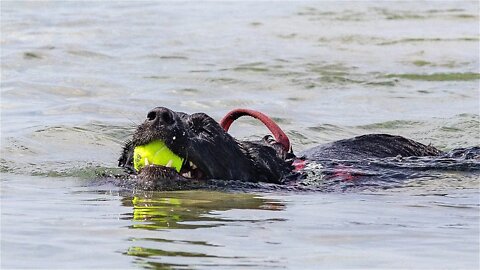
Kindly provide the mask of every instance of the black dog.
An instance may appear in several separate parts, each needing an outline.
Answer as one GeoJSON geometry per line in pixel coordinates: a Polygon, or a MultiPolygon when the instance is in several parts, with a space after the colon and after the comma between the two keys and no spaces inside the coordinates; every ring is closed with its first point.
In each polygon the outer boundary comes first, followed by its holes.
{"type": "Polygon", "coordinates": [[[178,183],[192,183],[211,179],[236,180],[247,182],[262,182],[282,184],[302,176],[305,165],[309,163],[334,164],[335,170],[324,169],[326,173],[335,176],[343,176],[347,179],[363,174],[358,171],[344,170],[354,164],[371,164],[371,158],[399,159],[407,157],[436,157],[445,153],[432,146],[428,146],[402,137],[383,134],[370,134],[318,146],[300,153],[299,158],[292,152],[288,138],[285,134],[270,118],[254,110],[238,109],[230,112],[219,123],[204,113],[187,114],[180,112],[175,112],[163,107],[156,107],[148,113],[145,122],[139,125],[131,140],[127,142],[119,159],[119,166],[126,168],[131,174],[137,174],[133,166],[133,151],[136,146],[143,145],[154,140],[163,140],[168,148],[185,160],[180,173],[172,168],[156,165],[149,165],[139,171],[136,179],[143,183],[146,188],[160,189],[176,182],[179,189],[178,183]],[[227,133],[229,127],[235,119],[244,115],[249,115],[262,121],[271,130],[274,137],[268,135],[259,141],[241,141],[234,138],[227,133]],[[339,165],[338,160],[347,161],[339,165]]]}

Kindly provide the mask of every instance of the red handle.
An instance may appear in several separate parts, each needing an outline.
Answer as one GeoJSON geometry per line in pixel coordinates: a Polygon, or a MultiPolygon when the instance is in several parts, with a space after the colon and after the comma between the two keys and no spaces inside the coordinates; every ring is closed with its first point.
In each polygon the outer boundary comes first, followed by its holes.
{"type": "Polygon", "coordinates": [[[286,134],[282,130],[274,121],[264,114],[260,112],[254,110],[246,109],[234,109],[228,113],[221,119],[220,124],[223,129],[227,132],[232,123],[237,119],[242,116],[250,116],[255,118],[259,120],[266,125],[266,126],[274,136],[276,141],[282,145],[287,152],[290,150],[290,143],[288,138],[286,134]]]}

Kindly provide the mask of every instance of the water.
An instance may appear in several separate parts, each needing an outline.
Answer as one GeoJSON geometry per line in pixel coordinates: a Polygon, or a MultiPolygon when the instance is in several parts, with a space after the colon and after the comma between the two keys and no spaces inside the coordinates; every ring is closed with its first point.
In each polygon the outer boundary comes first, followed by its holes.
{"type": "MultiPolygon", "coordinates": [[[[46,268],[253,269],[382,268],[479,269],[479,176],[452,171],[436,174],[434,178],[412,180],[393,189],[319,193],[272,192],[268,193],[172,192],[131,192],[95,179],[95,174],[114,171],[122,143],[151,108],[159,105],[186,112],[206,112],[217,120],[233,107],[250,107],[270,115],[287,131],[296,152],[318,144],[366,133],[384,132],[402,135],[446,150],[480,144],[479,89],[479,2],[436,2],[429,2],[170,3],[140,2],[1,2],[1,264],[2,268],[46,268]]],[[[267,130],[254,120],[242,119],[230,130],[236,137],[252,139],[265,135],[267,130]]]]}

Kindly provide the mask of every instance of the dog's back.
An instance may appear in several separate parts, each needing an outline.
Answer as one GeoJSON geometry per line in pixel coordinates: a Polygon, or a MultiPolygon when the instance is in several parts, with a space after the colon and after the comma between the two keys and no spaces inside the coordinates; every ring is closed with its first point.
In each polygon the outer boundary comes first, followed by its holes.
{"type": "Polygon", "coordinates": [[[442,153],[441,151],[432,146],[428,146],[423,144],[403,137],[384,134],[369,134],[347,139],[341,140],[326,144],[320,145],[300,153],[300,156],[304,156],[310,160],[323,160],[327,159],[348,160],[354,160],[366,158],[381,158],[401,156],[403,157],[418,156],[436,156],[442,153]]]}

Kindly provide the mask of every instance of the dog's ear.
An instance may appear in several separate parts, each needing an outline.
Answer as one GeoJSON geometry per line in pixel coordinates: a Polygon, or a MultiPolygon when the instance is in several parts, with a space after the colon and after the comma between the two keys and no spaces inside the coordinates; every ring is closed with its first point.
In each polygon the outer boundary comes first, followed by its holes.
{"type": "Polygon", "coordinates": [[[119,167],[123,167],[126,171],[126,172],[131,174],[136,173],[133,163],[133,155],[134,151],[133,142],[130,140],[125,143],[125,144],[122,150],[122,154],[118,160],[118,165],[119,167]]]}

